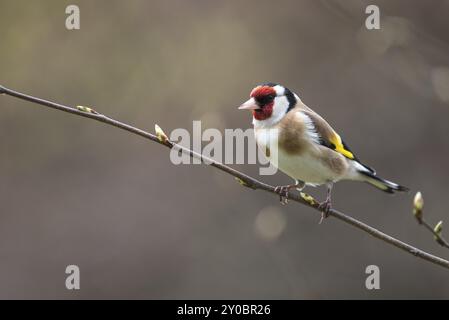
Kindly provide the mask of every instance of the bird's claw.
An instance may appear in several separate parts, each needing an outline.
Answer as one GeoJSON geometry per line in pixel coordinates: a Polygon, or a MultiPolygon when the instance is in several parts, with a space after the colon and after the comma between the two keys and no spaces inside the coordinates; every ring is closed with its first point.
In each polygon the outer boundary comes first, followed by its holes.
{"type": "Polygon", "coordinates": [[[288,203],[289,192],[290,186],[277,186],[274,191],[280,195],[280,203],[283,205],[289,204],[288,203]]]}
{"type": "Polygon", "coordinates": [[[329,213],[332,207],[330,199],[326,199],[326,200],[319,204],[318,208],[321,212],[321,220],[320,218],[319,224],[321,224],[325,218],[329,217],[329,213]]]}

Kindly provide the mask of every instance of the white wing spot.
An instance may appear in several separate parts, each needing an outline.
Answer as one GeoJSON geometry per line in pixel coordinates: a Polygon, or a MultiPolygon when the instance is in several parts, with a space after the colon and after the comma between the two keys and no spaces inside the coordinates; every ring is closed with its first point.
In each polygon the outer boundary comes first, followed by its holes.
{"type": "Polygon", "coordinates": [[[320,144],[321,138],[317,131],[316,130],[315,126],[311,118],[306,114],[302,112],[298,112],[297,115],[305,123],[306,129],[306,133],[311,140],[315,143],[320,144]]]}

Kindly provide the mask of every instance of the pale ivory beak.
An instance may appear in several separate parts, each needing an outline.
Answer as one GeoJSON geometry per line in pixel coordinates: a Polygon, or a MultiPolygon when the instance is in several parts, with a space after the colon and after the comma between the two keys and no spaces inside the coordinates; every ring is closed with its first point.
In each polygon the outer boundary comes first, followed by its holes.
{"type": "Polygon", "coordinates": [[[245,110],[253,110],[260,109],[260,108],[257,104],[254,98],[250,98],[250,99],[241,105],[238,109],[245,110]]]}

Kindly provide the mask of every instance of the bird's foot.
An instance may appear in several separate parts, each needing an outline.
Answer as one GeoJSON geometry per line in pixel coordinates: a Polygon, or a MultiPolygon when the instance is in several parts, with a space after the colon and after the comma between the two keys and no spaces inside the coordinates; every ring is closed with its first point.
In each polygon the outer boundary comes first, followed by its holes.
{"type": "Polygon", "coordinates": [[[323,221],[323,220],[329,217],[329,213],[332,207],[331,201],[330,199],[326,199],[326,200],[319,204],[318,208],[321,212],[321,217],[319,223],[320,225],[323,221]]]}
{"type": "Polygon", "coordinates": [[[290,190],[293,189],[297,188],[299,186],[296,184],[293,185],[277,186],[274,191],[280,195],[280,200],[281,204],[285,205],[288,203],[289,193],[290,190]]]}

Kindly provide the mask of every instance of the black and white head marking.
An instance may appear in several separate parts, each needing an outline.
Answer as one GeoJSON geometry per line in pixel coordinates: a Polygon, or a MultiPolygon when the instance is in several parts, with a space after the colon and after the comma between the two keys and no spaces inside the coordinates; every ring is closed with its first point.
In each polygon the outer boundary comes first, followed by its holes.
{"type": "Polygon", "coordinates": [[[253,124],[260,126],[268,127],[273,125],[280,121],[285,115],[288,112],[294,108],[299,100],[299,97],[287,88],[281,85],[274,83],[265,83],[259,86],[268,86],[273,88],[276,93],[274,100],[273,110],[270,118],[264,120],[260,120],[254,119],[253,124]]]}

